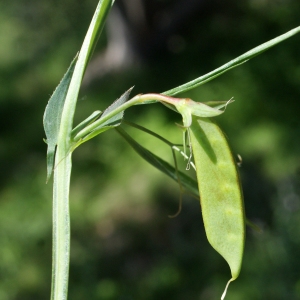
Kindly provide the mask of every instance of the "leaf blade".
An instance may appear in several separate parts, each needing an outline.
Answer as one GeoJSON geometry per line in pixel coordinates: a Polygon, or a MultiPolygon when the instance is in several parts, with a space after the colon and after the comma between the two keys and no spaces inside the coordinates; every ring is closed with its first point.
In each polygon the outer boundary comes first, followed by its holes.
{"type": "Polygon", "coordinates": [[[77,55],[71,63],[67,71],[59,84],[56,88],[49,100],[44,113],[43,120],[44,130],[46,135],[48,148],[47,149],[47,182],[51,176],[53,170],[55,149],[57,144],[58,134],[60,129],[62,112],[66,97],[77,59],[77,55]]]}
{"type": "Polygon", "coordinates": [[[177,182],[178,180],[177,174],[178,174],[181,185],[187,190],[197,197],[199,197],[197,182],[192,178],[180,171],[176,171],[174,167],[147,149],[142,146],[131,137],[126,131],[119,127],[115,129],[129,144],[140,156],[153,166],[177,182]]]}
{"type": "Polygon", "coordinates": [[[256,56],[287,39],[300,32],[300,26],[299,26],[283,34],[260,45],[252,49],[232,60],[218,68],[206,74],[186,83],[164,92],[162,94],[173,96],[180,93],[188,91],[201,85],[219,76],[233,68],[234,68],[246,62],[256,56]]]}
{"type": "MultiPolygon", "coordinates": [[[[120,106],[125,103],[128,99],[133,87],[132,87],[129,89],[124,93],[106,109],[105,110],[100,118],[100,120],[108,114],[113,111],[120,106]]],[[[102,127],[106,126],[112,123],[120,123],[124,115],[124,111],[121,111],[121,112],[117,114],[108,120],[104,122],[101,126],[102,127]]]]}

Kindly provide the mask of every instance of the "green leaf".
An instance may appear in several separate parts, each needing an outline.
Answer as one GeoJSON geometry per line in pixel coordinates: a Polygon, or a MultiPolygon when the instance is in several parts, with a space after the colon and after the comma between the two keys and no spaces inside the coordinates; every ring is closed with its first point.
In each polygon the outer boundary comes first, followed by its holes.
{"type": "MultiPolygon", "coordinates": [[[[214,249],[221,254],[230,266],[232,277],[230,281],[234,280],[238,277],[241,267],[244,247],[245,233],[245,223],[243,199],[237,167],[225,137],[218,125],[208,118],[194,117],[190,129],[192,146],[195,162],[203,219],[206,233],[208,240],[214,249]]],[[[222,299],[224,298],[225,294],[223,294],[222,299]]]]}
{"type": "MultiPolygon", "coordinates": [[[[100,120],[110,113],[111,112],[115,110],[128,100],[130,94],[133,88],[132,86],[131,88],[126,91],[122,96],[115,101],[105,110],[100,118],[100,120]]],[[[101,127],[106,126],[112,124],[120,124],[124,115],[124,111],[121,111],[121,112],[117,114],[108,120],[101,124],[101,127]]]]}
{"type": "Polygon", "coordinates": [[[217,77],[233,68],[234,68],[246,62],[252,58],[260,54],[283,41],[287,39],[300,32],[300,26],[299,26],[289,31],[284,34],[277,37],[254,48],[238,57],[232,60],[220,67],[210,72],[191,81],[172,89],[165,92],[163,94],[171,96],[190,90],[199,86],[217,77]]]}
{"type": "Polygon", "coordinates": [[[180,182],[183,187],[197,197],[199,197],[198,189],[197,187],[197,183],[195,180],[184,173],[176,169],[168,163],[148,150],[142,146],[137,142],[125,131],[121,127],[117,127],[116,130],[130,145],[140,156],[153,166],[159,170],[164,173],[177,182],[181,181],[180,182]]]}
{"type": "Polygon", "coordinates": [[[60,129],[62,112],[66,97],[77,59],[77,55],[71,63],[71,64],[61,81],[53,93],[46,107],[44,114],[43,120],[44,128],[47,140],[46,141],[48,146],[47,151],[47,182],[51,176],[53,170],[55,149],[57,144],[58,134],[60,129]]]}

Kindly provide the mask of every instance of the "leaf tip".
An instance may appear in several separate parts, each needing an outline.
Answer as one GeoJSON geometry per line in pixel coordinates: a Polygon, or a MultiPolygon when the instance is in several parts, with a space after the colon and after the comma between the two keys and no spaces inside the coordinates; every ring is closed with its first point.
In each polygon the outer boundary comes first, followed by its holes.
{"type": "Polygon", "coordinates": [[[48,170],[47,168],[47,172],[46,183],[45,181],[46,185],[50,179],[52,174],[52,170],[48,170]]]}

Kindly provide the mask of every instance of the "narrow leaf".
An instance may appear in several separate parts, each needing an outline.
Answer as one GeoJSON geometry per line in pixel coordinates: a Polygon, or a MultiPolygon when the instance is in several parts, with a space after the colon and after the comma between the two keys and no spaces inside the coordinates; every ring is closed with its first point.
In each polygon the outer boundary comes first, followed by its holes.
{"type": "Polygon", "coordinates": [[[238,66],[246,62],[252,58],[260,54],[283,41],[287,39],[300,32],[300,26],[299,26],[275,38],[256,47],[236,58],[232,60],[220,67],[210,72],[191,81],[172,89],[165,92],[163,94],[171,96],[190,90],[199,86],[217,77],[233,68],[238,66]]]}
{"type": "Polygon", "coordinates": [[[77,56],[76,56],[59,84],[53,93],[47,105],[44,113],[43,120],[44,128],[47,140],[46,141],[48,146],[47,153],[47,182],[51,175],[53,169],[54,161],[54,154],[61,122],[61,116],[67,93],[73,73],[75,66],[77,56]]]}
{"type": "Polygon", "coordinates": [[[191,140],[195,163],[203,218],[206,233],[208,240],[214,249],[221,254],[230,266],[232,277],[230,281],[234,280],[238,277],[241,267],[243,254],[245,234],[245,223],[243,197],[236,165],[225,137],[217,124],[207,118],[194,117],[191,127],[191,140]]]}
{"type": "Polygon", "coordinates": [[[165,161],[148,150],[142,146],[136,141],[125,131],[121,127],[117,127],[116,130],[130,145],[140,156],[153,166],[159,170],[164,173],[177,182],[178,180],[177,173],[181,183],[183,187],[197,197],[199,197],[198,189],[197,187],[197,183],[195,180],[179,170],[176,172],[175,168],[165,161]]]}
{"type": "MultiPolygon", "coordinates": [[[[116,109],[128,100],[131,90],[132,92],[133,87],[129,88],[124,94],[110,105],[103,113],[100,119],[100,120],[109,113],[115,110],[116,109]]],[[[120,123],[124,115],[124,111],[122,111],[103,123],[104,124],[101,124],[102,127],[106,125],[108,125],[112,123],[114,124],[116,123],[120,123]]]]}

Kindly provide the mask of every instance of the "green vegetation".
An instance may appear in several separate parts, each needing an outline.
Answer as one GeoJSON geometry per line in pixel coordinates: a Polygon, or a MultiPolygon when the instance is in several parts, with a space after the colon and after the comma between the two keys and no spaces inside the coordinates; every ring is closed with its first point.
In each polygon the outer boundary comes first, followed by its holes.
{"type": "MultiPolygon", "coordinates": [[[[170,220],[165,217],[176,210],[176,201],[167,200],[173,198],[178,199],[179,189],[165,177],[136,158],[129,148],[111,130],[77,149],[73,158],[74,163],[71,187],[71,220],[72,226],[70,288],[69,299],[115,299],[206,298],[219,297],[228,275],[225,263],[206,246],[199,208],[196,201],[185,198],[181,214],[176,219],[170,220]]],[[[257,97],[252,101],[236,101],[226,112],[225,117],[218,117],[235,151],[239,151],[243,156],[242,179],[244,187],[247,218],[259,220],[263,233],[250,232],[243,269],[252,275],[240,278],[239,283],[229,290],[228,297],[251,299],[260,297],[297,298],[299,294],[298,279],[291,270],[296,267],[297,255],[297,217],[299,197],[297,178],[299,143],[296,137],[299,128],[293,101],[296,91],[288,93],[281,107],[276,99],[284,90],[283,82],[290,78],[288,86],[297,85],[297,60],[293,63],[293,50],[297,46],[287,43],[280,55],[285,60],[278,66],[273,56],[264,55],[264,59],[244,66],[198,89],[186,93],[187,97],[204,102],[215,99],[220,100],[257,97]],[[273,83],[276,66],[282,85],[273,86],[268,90],[269,82],[273,83]],[[274,267],[278,268],[277,276],[285,270],[289,270],[290,277],[281,278],[274,276],[274,267]],[[265,202],[261,209],[255,209],[263,198],[276,200],[265,202]],[[259,192],[269,186],[273,188],[270,194],[259,192]],[[260,84],[257,77],[261,73],[265,82],[260,84]],[[284,66],[291,77],[284,78],[284,66]],[[290,234],[278,237],[281,230],[290,234]],[[247,248],[252,250],[253,256],[247,255],[247,248]],[[264,284],[267,277],[271,285],[264,284]],[[258,283],[262,277],[263,286],[258,283]]],[[[2,111],[5,122],[2,154],[9,163],[9,154],[14,160],[3,179],[3,189],[1,193],[3,277],[0,290],[2,299],[49,299],[51,244],[51,205],[49,200],[50,188],[44,188],[43,157],[41,150],[30,151],[36,141],[38,123],[35,114],[42,106],[36,106],[39,93],[29,91],[37,86],[42,89],[36,66],[47,73],[45,59],[40,63],[37,55],[31,55],[35,64],[27,69],[23,63],[29,59],[24,55],[15,60],[3,60],[3,72],[6,76],[1,89],[2,99],[18,99],[17,95],[34,99],[35,111],[28,101],[21,113],[16,112],[11,103],[4,101],[2,111]],[[18,127],[7,118],[10,107],[15,111],[13,120],[23,125],[18,127]],[[16,154],[23,142],[24,160],[16,154]],[[29,123],[23,123],[27,113],[33,116],[29,123]],[[10,80],[9,73],[16,74],[14,80],[10,80]]],[[[74,104],[70,105],[72,113],[62,111],[62,124],[67,124],[64,132],[73,138],[65,143],[65,137],[60,130],[50,128],[51,154],[57,143],[55,173],[70,172],[71,151],[96,132],[86,132],[84,127],[95,120],[97,134],[118,125],[123,117],[122,111],[115,110],[136,98],[124,103],[129,96],[129,92],[106,110],[112,99],[118,98],[113,94],[124,86],[122,92],[136,80],[142,90],[157,91],[167,89],[162,85],[169,84],[175,78],[168,78],[166,65],[174,66],[174,75],[179,70],[178,83],[199,76],[195,63],[188,58],[198,45],[193,45],[186,55],[170,55],[168,59],[158,60],[156,66],[125,70],[125,79],[117,80],[121,74],[106,76],[98,92],[95,86],[88,91],[83,89],[90,101],[78,102],[79,113],[75,117],[75,125],[96,109],[105,110],[100,119],[98,111],[72,131],[74,104]],[[153,76],[159,70],[160,78],[153,76]],[[183,69],[190,62],[192,67],[183,69]]],[[[181,120],[175,113],[167,114],[166,109],[147,105],[132,108],[126,112],[126,117],[164,136],[175,143],[181,143],[181,129],[173,125],[181,120]]],[[[159,140],[151,139],[143,133],[134,132],[133,137],[146,149],[150,149],[167,162],[173,163],[168,147],[163,148],[159,140]]],[[[66,105],[77,96],[80,82],[93,46],[83,56],[84,61],[74,72],[78,78],[71,90],[78,89],[73,96],[67,96],[66,105]]],[[[183,116],[184,125],[189,128],[192,113],[184,101],[182,106],[174,105],[183,116]]],[[[64,42],[65,51],[60,51],[54,64],[60,64],[63,56],[70,60],[70,47],[64,42]]],[[[57,192],[67,186],[69,177],[56,175],[57,192]]],[[[52,158],[48,154],[48,178],[51,172],[52,158]]],[[[226,57],[224,50],[218,50],[218,59],[226,57]]],[[[196,162],[203,155],[194,149],[196,162]]],[[[195,128],[192,137],[192,145],[197,140],[195,128]]],[[[186,178],[174,170],[173,177],[186,178]]],[[[67,231],[60,239],[68,238],[68,228],[64,227],[67,231]]],[[[186,161],[179,162],[181,170],[186,165],[186,161]]],[[[232,277],[238,276],[239,265],[232,277]]],[[[47,68],[55,68],[51,62],[47,68]]],[[[68,201],[68,190],[64,197],[68,201]]],[[[200,29],[193,24],[193,30],[200,29]]],[[[66,94],[65,88],[59,94],[66,94]]],[[[16,31],[16,41],[20,40],[16,31]]],[[[257,5],[252,11],[259,10],[257,5]]],[[[10,12],[3,10],[8,16],[10,12]]],[[[247,49],[241,48],[241,53],[247,49]]]]}

